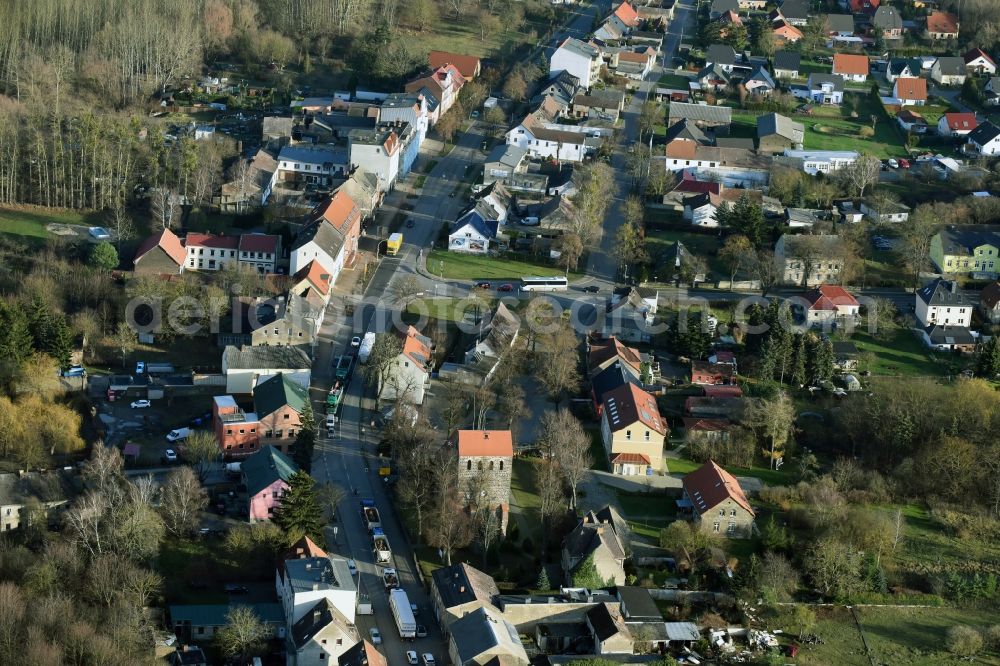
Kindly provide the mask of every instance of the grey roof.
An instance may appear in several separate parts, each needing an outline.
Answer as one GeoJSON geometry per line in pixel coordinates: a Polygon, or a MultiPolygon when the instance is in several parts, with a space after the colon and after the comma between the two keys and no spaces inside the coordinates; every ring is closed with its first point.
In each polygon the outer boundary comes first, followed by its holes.
{"type": "Polygon", "coordinates": [[[821,85],[829,83],[833,85],[834,91],[842,92],[844,89],[844,80],[842,76],[838,74],[826,74],[814,73],[810,75],[809,80],[811,88],[815,90],[821,85]]]}
{"type": "Polygon", "coordinates": [[[325,165],[329,165],[336,164],[343,155],[343,151],[337,151],[332,148],[323,146],[293,145],[288,145],[281,148],[277,159],[280,161],[286,161],[325,165]]]}
{"type": "Polygon", "coordinates": [[[968,140],[981,146],[988,143],[1000,135],[1000,128],[988,120],[978,125],[976,129],[969,133],[968,140]]]}
{"type": "Polygon", "coordinates": [[[262,135],[266,137],[272,136],[275,137],[290,137],[292,133],[293,121],[292,117],[274,116],[265,116],[262,120],[262,135]]]}
{"type": "Polygon", "coordinates": [[[637,621],[662,620],[662,614],[650,594],[648,589],[635,586],[618,586],[616,591],[623,608],[624,614],[628,621],[637,621]]]}
{"type": "Polygon", "coordinates": [[[438,569],[432,573],[432,580],[444,608],[449,609],[476,601],[487,603],[492,603],[492,599],[499,594],[499,590],[493,578],[487,574],[465,563],[461,563],[438,569]]]}
{"type": "MultiPolygon", "coordinates": [[[[624,536],[617,531],[622,529],[620,522],[616,523],[613,515],[606,508],[597,513],[588,512],[574,530],[564,539],[563,547],[572,559],[582,559],[599,548],[605,548],[614,560],[624,560],[626,556],[624,548],[624,536]]],[[[620,375],[621,371],[614,364],[597,375],[617,370],[620,375]]]]}
{"type": "Polygon", "coordinates": [[[895,76],[901,76],[907,69],[911,76],[919,76],[921,71],[921,67],[918,60],[909,58],[890,58],[887,68],[888,72],[895,76]]]}
{"type": "Polygon", "coordinates": [[[975,344],[976,340],[967,327],[940,325],[935,324],[927,326],[923,329],[931,343],[937,345],[955,345],[953,344],[968,345],[975,344]]]}
{"type": "Polygon", "coordinates": [[[762,81],[768,84],[771,88],[775,88],[776,86],[774,79],[763,65],[757,65],[752,72],[747,81],[753,80],[762,81]]]}
{"type": "Polygon", "coordinates": [[[944,228],[939,233],[944,254],[951,255],[959,254],[968,255],[977,247],[987,244],[1000,247],[1000,226],[992,225],[958,225],[944,228]]]}
{"type": "Polygon", "coordinates": [[[736,64],[737,54],[733,47],[727,44],[711,44],[706,51],[706,65],[714,64],[731,65],[736,64]]]}
{"type": "Polygon", "coordinates": [[[940,72],[945,75],[962,75],[966,74],[966,66],[963,58],[954,56],[942,56],[936,60],[935,65],[940,72]]]}
{"type": "Polygon", "coordinates": [[[346,636],[356,642],[359,638],[357,630],[344,615],[331,604],[327,598],[322,598],[291,627],[291,638],[294,645],[298,648],[302,648],[316,637],[319,632],[332,624],[337,625],[341,635],[346,636]]]}
{"type": "Polygon", "coordinates": [[[710,11],[713,13],[724,13],[728,11],[739,12],[739,7],[738,0],[713,0],[710,11]]]}
{"type": "Polygon", "coordinates": [[[629,634],[628,629],[619,610],[614,604],[602,603],[589,610],[586,616],[591,625],[598,640],[604,641],[620,633],[629,634]]]}
{"type": "Polygon", "coordinates": [[[720,148],[731,148],[751,151],[755,149],[755,144],[754,139],[750,138],[728,137],[717,137],[715,140],[715,145],[720,148]]]}
{"type": "Polygon", "coordinates": [[[58,472],[30,472],[22,475],[11,473],[0,474],[0,505],[23,505],[32,500],[43,502],[58,502],[67,500],[73,493],[69,478],[58,472]]]}
{"type": "Polygon", "coordinates": [[[517,146],[505,144],[501,144],[493,148],[487,157],[486,163],[498,163],[511,169],[516,168],[523,160],[527,154],[527,150],[517,146]]]}
{"type": "Polygon", "coordinates": [[[669,106],[669,112],[668,116],[671,124],[680,119],[685,118],[695,121],[703,121],[727,124],[731,124],[732,110],[730,107],[722,106],[711,106],[698,104],[678,102],[672,102],[669,106]]]}
{"type": "Polygon", "coordinates": [[[311,591],[318,586],[318,590],[339,590],[351,592],[356,591],[356,587],[346,560],[338,557],[310,557],[284,560],[284,575],[289,585],[294,593],[311,591]]]}
{"type": "Polygon", "coordinates": [[[696,624],[689,622],[666,622],[665,627],[668,641],[698,641],[700,638],[700,633],[696,624]]]}
{"type": "Polygon", "coordinates": [[[897,9],[891,6],[883,4],[876,11],[872,20],[874,26],[886,30],[902,29],[903,26],[902,19],[897,9]]]}
{"type": "Polygon", "coordinates": [[[785,70],[796,71],[800,68],[801,54],[797,52],[781,50],[774,53],[774,70],[785,70]]]}
{"type": "Polygon", "coordinates": [[[223,357],[227,369],[308,369],[312,366],[306,353],[300,349],[290,346],[246,346],[239,348],[229,345],[224,350],[223,357]]]}
{"type": "Polygon", "coordinates": [[[477,206],[469,209],[460,215],[452,225],[449,231],[450,234],[454,234],[466,226],[470,226],[478,233],[485,238],[490,239],[496,238],[499,227],[499,221],[491,219],[477,206]]]}
{"type": "Polygon", "coordinates": [[[785,18],[794,19],[799,19],[804,20],[808,18],[808,10],[807,6],[803,0],[785,0],[780,6],[780,12],[785,18]]]}
{"type": "Polygon", "coordinates": [[[575,38],[567,38],[559,47],[592,60],[600,56],[600,52],[598,48],[588,43],[575,38]]]}
{"type": "Polygon", "coordinates": [[[853,33],[854,29],[854,17],[850,14],[828,14],[826,18],[826,26],[828,31],[840,33],[853,33]]]}
{"type": "Polygon", "coordinates": [[[341,250],[345,239],[343,235],[331,224],[320,219],[303,228],[296,237],[292,245],[292,249],[296,250],[313,241],[331,257],[335,258],[341,250]]]}
{"type": "Polygon", "coordinates": [[[515,627],[494,609],[480,608],[457,620],[448,628],[462,664],[468,663],[488,651],[506,647],[521,654],[526,662],[527,658],[515,627]]]}
{"type": "Polygon", "coordinates": [[[701,69],[697,74],[696,78],[699,82],[706,79],[711,78],[718,80],[724,81],[728,83],[731,79],[731,74],[724,69],[719,63],[712,63],[701,69]]]}
{"type": "Polygon", "coordinates": [[[804,238],[813,239],[821,249],[829,255],[839,252],[842,248],[843,242],[839,236],[830,234],[807,234],[801,235],[787,234],[783,234],[779,241],[783,238],[785,242],[785,257],[791,256],[794,250],[796,245],[800,244],[804,238]]]}
{"type": "Polygon", "coordinates": [[[918,297],[929,306],[947,306],[970,307],[971,303],[955,281],[951,281],[941,278],[937,278],[920,289],[917,293],[918,297]]]}
{"type": "Polygon", "coordinates": [[[794,121],[787,117],[776,113],[771,113],[758,117],[757,126],[757,135],[760,139],[767,136],[776,135],[785,138],[797,144],[802,144],[804,136],[804,125],[794,121]]]}
{"type": "Polygon", "coordinates": [[[382,108],[409,108],[415,106],[420,107],[420,102],[419,95],[415,93],[398,92],[389,94],[381,103],[382,108]]]}
{"type": "Polygon", "coordinates": [[[696,126],[693,121],[684,118],[670,125],[666,131],[666,143],[678,139],[694,141],[708,146],[711,142],[701,129],[696,126]]]}

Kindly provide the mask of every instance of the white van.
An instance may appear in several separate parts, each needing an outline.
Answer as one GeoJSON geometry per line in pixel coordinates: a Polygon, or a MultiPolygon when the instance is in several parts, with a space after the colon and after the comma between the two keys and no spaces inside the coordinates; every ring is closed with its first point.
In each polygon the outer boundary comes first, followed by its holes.
{"type": "Polygon", "coordinates": [[[175,442],[181,440],[186,439],[192,432],[190,428],[185,427],[174,430],[167,434],[166,439],[171,442],[175,442]]]}

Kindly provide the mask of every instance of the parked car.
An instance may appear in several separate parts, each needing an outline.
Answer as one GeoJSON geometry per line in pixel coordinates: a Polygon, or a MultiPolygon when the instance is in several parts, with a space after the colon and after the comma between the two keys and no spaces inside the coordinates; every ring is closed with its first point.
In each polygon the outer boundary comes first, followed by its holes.
{"type": "Polygon", "coordinates": [[[585,287],[584,286],[583,291],[587,293],[598,293],[600,289],[597,285],[589,285],[585,287]]]}
{"type": "Polygon", "coordinates": [[[360,336],[354,336],[351,340],[351,347],[359,347],[361,342],[361,340],[360,336]]]}
{"type": "Polygon", "coordinates": [[[894,169],[898,169],[899,168],[899,164],[896,159],[891,158],[887,160],[887,164],[890,168],[894,169]]]}
{"type": "Polygon", "coordinates": [[[246,594],[250,592],[247,586],[239,584],[226,584],[224,587],[226,593],[231,594],[246,594]]]}
{"type": "Polygon", "coordinates": [[[162,460],[165,463],[174,463],[178,461],[178,456],[176,452],[172,449],[169,448],[165,450],[162,460]]]}
{"type": "Polygon", "coordinates": [[[419,638],[424,638],[428,636],[427,628],[423,625],[417,625],[416,632],[416,636],[419,638]]]}
{"type": "Polygon", "coordinates": [[[139,361],[136,363],[135,374],[140,375],[144,373],[146,369],[146,365],[144,361],[139,361]]]}
{"type": "Polygon", "coordinates": [[[371,627],[369,630],[371,641],[373,645],[378,646],[382,644],[382,638],[379,629],[376,627],[371,627]]]}
{"type": "Polygon", "coordinates": [[[349,570],[352,576],[357,574],[357,568],[356,563],[353,559],[349,559],[347,562],[349,570]]]}
{"type": "Polygon", "coordinates": [[[432,653],[423,653],[422,658],[424,666],[436,666],[436,661],[432,653]]]}
{"type": "Polygon", "coordinates": [[[905,169],[909,169],[911,165],[910,164],[909,160],[905,159],[900,159],[899,161],[898,159],[899,166],[900,168],[905,169]]]}
{"type": "Polygon", "coordinates": [[[415,221],[411,218],[406,221],[405,226],[407,228],[413,228],[415,225],[415,221]]]}
{"type": "Polygon", "coordinates": [[[130,406],[132,409],[136,409],[147,408],[151,407],[151,402],[147,399],[142,399],[131,402],[130,406]]]}
{"type": "Polygon", "coordinates": [[[165,438],[170,442],[175,442],[187,438],[192,432],[190,428],[181,428],[170,431],[165,438]]]}
{"type": "Polygon", "coordinates": [[[412,666],[419,666],[419,661],[418,656],[416,651],[406,651],[406,656],[408,664],[412,666]]]}
{"type": "Polygon", "coordinates": [[[78,365],[72,365],[61,373],[63,377],[71,377],[86,376],[86,371],[82,366],[78,365]]]}
{"type": "Polygon", "coordinates": [[[490,282],[486,282],[484,281],[482,282],[478,282],[476,285],[477,288],[484,289],[491,289],[492,286],[490,282]]]}
{"type": "Polygon", "coordinates": [[[497,289],[498,292],[513,292],[514,288],[512,284],[507,283],[500,285],[497,289]]]}

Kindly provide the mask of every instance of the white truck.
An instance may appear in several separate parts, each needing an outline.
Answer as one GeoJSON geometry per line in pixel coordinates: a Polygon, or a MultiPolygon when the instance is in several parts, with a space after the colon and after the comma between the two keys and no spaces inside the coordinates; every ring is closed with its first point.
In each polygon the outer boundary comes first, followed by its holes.
{"type": "Polygon", "coordinates": [[[412,639],[416,637],[416,621],[407,595],[405,591],[397,588],[390,591],[390,605],[392,613],[398,628],[400,637],[412,639]]]}
{"type": "Polygon", "coordinates": [[[358,357],[359,362],[363,364],[367,362],[374,344],[376,336],[374,332],[365,333],[359,348],[358,357]]]}
{"type": "Polygon", "coordinates": [[[373,546],[373,551],[376,563],[382,565],[388,565],[392,560],[392,555],[390,546],[386,535],[381,527],[377,527],[372,530],[373,546]]]}

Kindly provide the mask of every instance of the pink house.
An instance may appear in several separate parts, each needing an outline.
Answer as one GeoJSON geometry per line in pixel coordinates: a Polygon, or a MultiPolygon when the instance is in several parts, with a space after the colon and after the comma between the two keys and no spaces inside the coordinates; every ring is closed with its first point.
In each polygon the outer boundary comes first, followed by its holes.
{"type": "Polygon", "coordinates": [[[281,498],[287,490],[289,481],[294,474],[299,471],[297,465],[288,457],[273,446],[265,445],[258,451],[244,460],[241,469],[244,483],[247,489],[249,509],[249,519],[251,523],[271,520],[281,498]]]}

